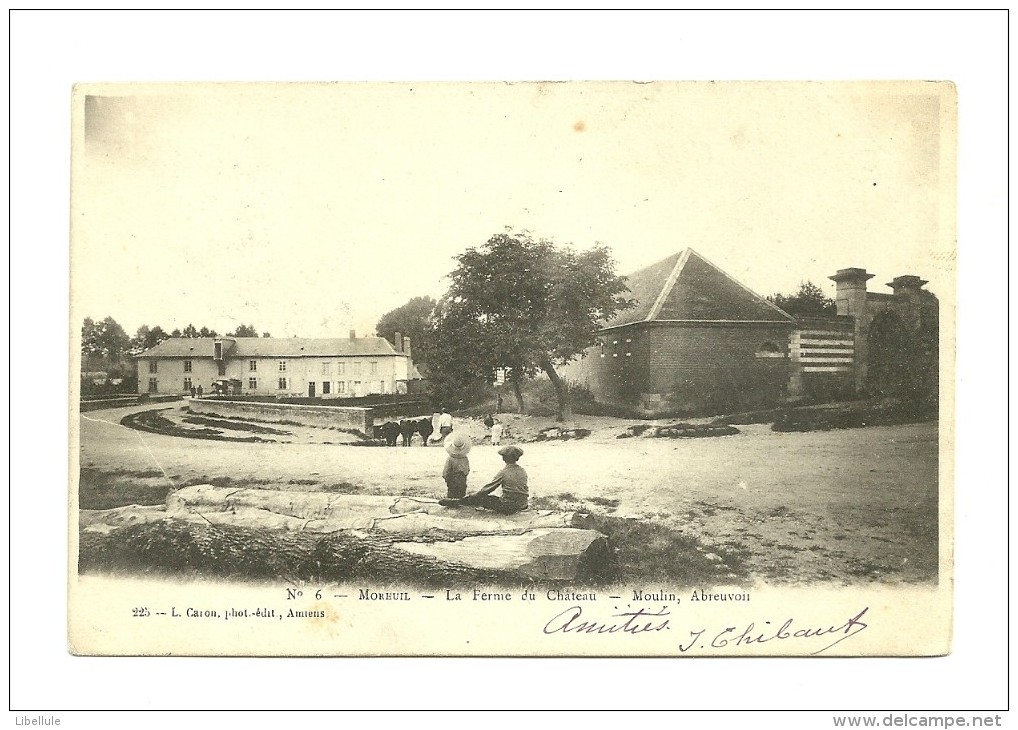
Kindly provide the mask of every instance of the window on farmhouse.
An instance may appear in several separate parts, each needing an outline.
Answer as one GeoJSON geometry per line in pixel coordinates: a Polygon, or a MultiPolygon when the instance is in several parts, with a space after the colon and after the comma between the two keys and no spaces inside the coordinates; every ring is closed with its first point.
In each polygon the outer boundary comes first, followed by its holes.
{"type": "Polygon", "coordinates": [[[150,360],[149,363],[148,369],[149,373],[157,373],[157,361],[153,360],[150,360]]]}
{"type": "Polygon", "coordinates": [[[322,375],[331,375],[331,362],[322,362],[322,375]]]}
{"type": "Polygon", "coordinates": [[[339,375],[344,375],[344,363],[340,362],[337,365],[336,374],[339,375]]]}
{"type": "Polygon", "coordinates": [[[370,373],[374,375],[377,371],[377,365],[378,365],[377,361],[373,361],[371,362],[370,363],[370,373]]]}
{"type": "Polygon", "coordinates": [[[157,382],[157,378],[149,378],[148,385],[148,392],[153,393],[157,392],[158,390],[157,382]]]}
{"type": "Polygon", "coordinates": [[[226,362],[218,362],[218,372],[219,376],[226,376],[226,362]]]}
{"type": "Polygon", "coordinates": [[[346,385],[345,381],[339,381],[337,384],[337,393],[342,394],[346,393],[346,385]]]}
{"type": "Polygon", "coordinates": [[[286,372],[287,368],[287,362],[285,361],[279,361],[279,367],[278,365],[279,372],[286,372]]]}
{"type": "Polygon", "coordinates": [[[248,388],[251,390],[256,390],[257,388],[257,379],[255,378],[249,378],[248,383],[248,388]]]}
{"type": "Polygon", "coordinates": [[[282,390],[286,390],[288,386],[286,377],[280,377],[278,380],[278,389],[282,390]]]}
{"type": "Polygon", "coordinates": [[[323,395],[331,393],[331,382],[327,381],[322,381],[322,393],[323,395]]]}
{"type": "Polygon", "coordinates": [[[249,371],[252,372],[256,372],[257,370],[257,361],[255,360],[250,360],[249,363],[249,371]]]}
{"type": "Polygon", "coordinates": [[[183,380],[183,389],[186,393],[190,391],[192,387],[192,379],[189,377],[185,377],[183,380]]]}
{"type": "Polygon", "coordinates": [[[192,372],[192,361],[188,360],[184,361],[184,372],[188,372],[188,373],[192,372]]]}

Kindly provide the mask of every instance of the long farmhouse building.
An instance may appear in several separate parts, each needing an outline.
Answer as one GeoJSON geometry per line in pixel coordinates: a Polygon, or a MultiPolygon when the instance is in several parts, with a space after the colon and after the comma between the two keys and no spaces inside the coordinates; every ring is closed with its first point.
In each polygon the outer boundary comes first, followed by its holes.
{"type": "Polygon", "coordinates": [[[412,360],[410,338],[395,337],[396,347],[387,340],[379,337],[357,337],[352,330],[348,338],[263,338],[251,337],[171,338],[138,355],[138,393],[185,393],[200,386],[206,394],[216,391],[232,395],[261,395],[323,397],[355,397],[376,394],[407,393],[410,381],[421,378],[412,360]]]}
{"type": "Polygon", "coordinates": [[[906,379],[914,359],[925,359],[921,371],[935,386],[938,302],[934,295],[921,289],[926,282],[915,276],[899,276],[889,284],[894,294],[866,292],[867,281],[874,276],[859,268],[843,269],[830,278],[837,284],[837,315],[818,317],[798,317],[790,315],[737,281],[690,248],[626,277],[635,306],[605,324],[598,334],[598,344],[562,369],[563,378],[588,388],[597,400],[633,407],[648,413],[667,411],[720,412],[771,405],[790,398],[847,393],[906,379]]]}

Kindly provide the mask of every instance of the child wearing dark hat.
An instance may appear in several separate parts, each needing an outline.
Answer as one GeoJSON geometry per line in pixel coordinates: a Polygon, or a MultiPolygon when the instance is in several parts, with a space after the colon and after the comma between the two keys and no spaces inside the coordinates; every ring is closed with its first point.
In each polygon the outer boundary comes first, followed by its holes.
{"type": "Polygon", "coordinates": [[[442,474],[447,486],[447,498],[452,499],[462,499],[466,496],[467,479],[470,469],[469,462],[467,458],[471,445],[470,439],[460,433],[445,442],[445,449],[449,455],[445,463],[442,474]]]}
{"type": "Polygon", "coordinates": [[[527,509],[529,496],[527,472],[516,463],[524,452],[519,447],[512,445],[500,449],[498,453],[502,456],[506,466],[498,472],[492,480],[472,494],[462,499],[451,498],[439,500],[439,503],[445,506],[478,506],[504,514],[512,514],[527,509]],[[493,496],[491,493],[500,487],[502,492],[500,497],[493,496]]]}

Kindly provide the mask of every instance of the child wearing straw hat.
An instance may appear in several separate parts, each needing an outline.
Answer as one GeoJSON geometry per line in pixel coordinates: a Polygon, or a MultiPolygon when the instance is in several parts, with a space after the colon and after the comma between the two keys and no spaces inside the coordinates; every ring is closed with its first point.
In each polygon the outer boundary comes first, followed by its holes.
{"type": "Polygon", "coordinates": [[[447,499],[462,499],[466,494],[467,485],[466,481],[470,470],[469,462],[467,458],[471,445],[469,438],[462,434],[457,434],[446,440],[445,446],[448,456],[444,466],[442,475],[447,485],[447,499]]]}

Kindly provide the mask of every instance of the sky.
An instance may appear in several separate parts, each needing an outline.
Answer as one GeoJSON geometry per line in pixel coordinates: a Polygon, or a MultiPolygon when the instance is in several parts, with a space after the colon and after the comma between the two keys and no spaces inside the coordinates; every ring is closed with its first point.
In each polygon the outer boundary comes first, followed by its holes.
{"type": "Polygon", "coordinates": [[[77,316],[114,317],[130,334],[143,324],[171,329],[192,323],[225,333],[245,323],[277,336],[344,337],[350,329],[370,335],[381,315],[418,295],[442,296],[458,254],[509,228],[583,249],[600,242],[611,248],[620,274],[630,273],[690,246],[759,294],[791,293],[806,279],[835,294],[828,276],[845,267],[862,267],[875,274],[870,290],[882,291],[894,275],[917,274],[942,298],[953,295],[955,94],[951,83],[712,83],[708,82],[424,83],[361,83],[82,85],[75,89],[72,201],[72,289],[77,316]]]}

